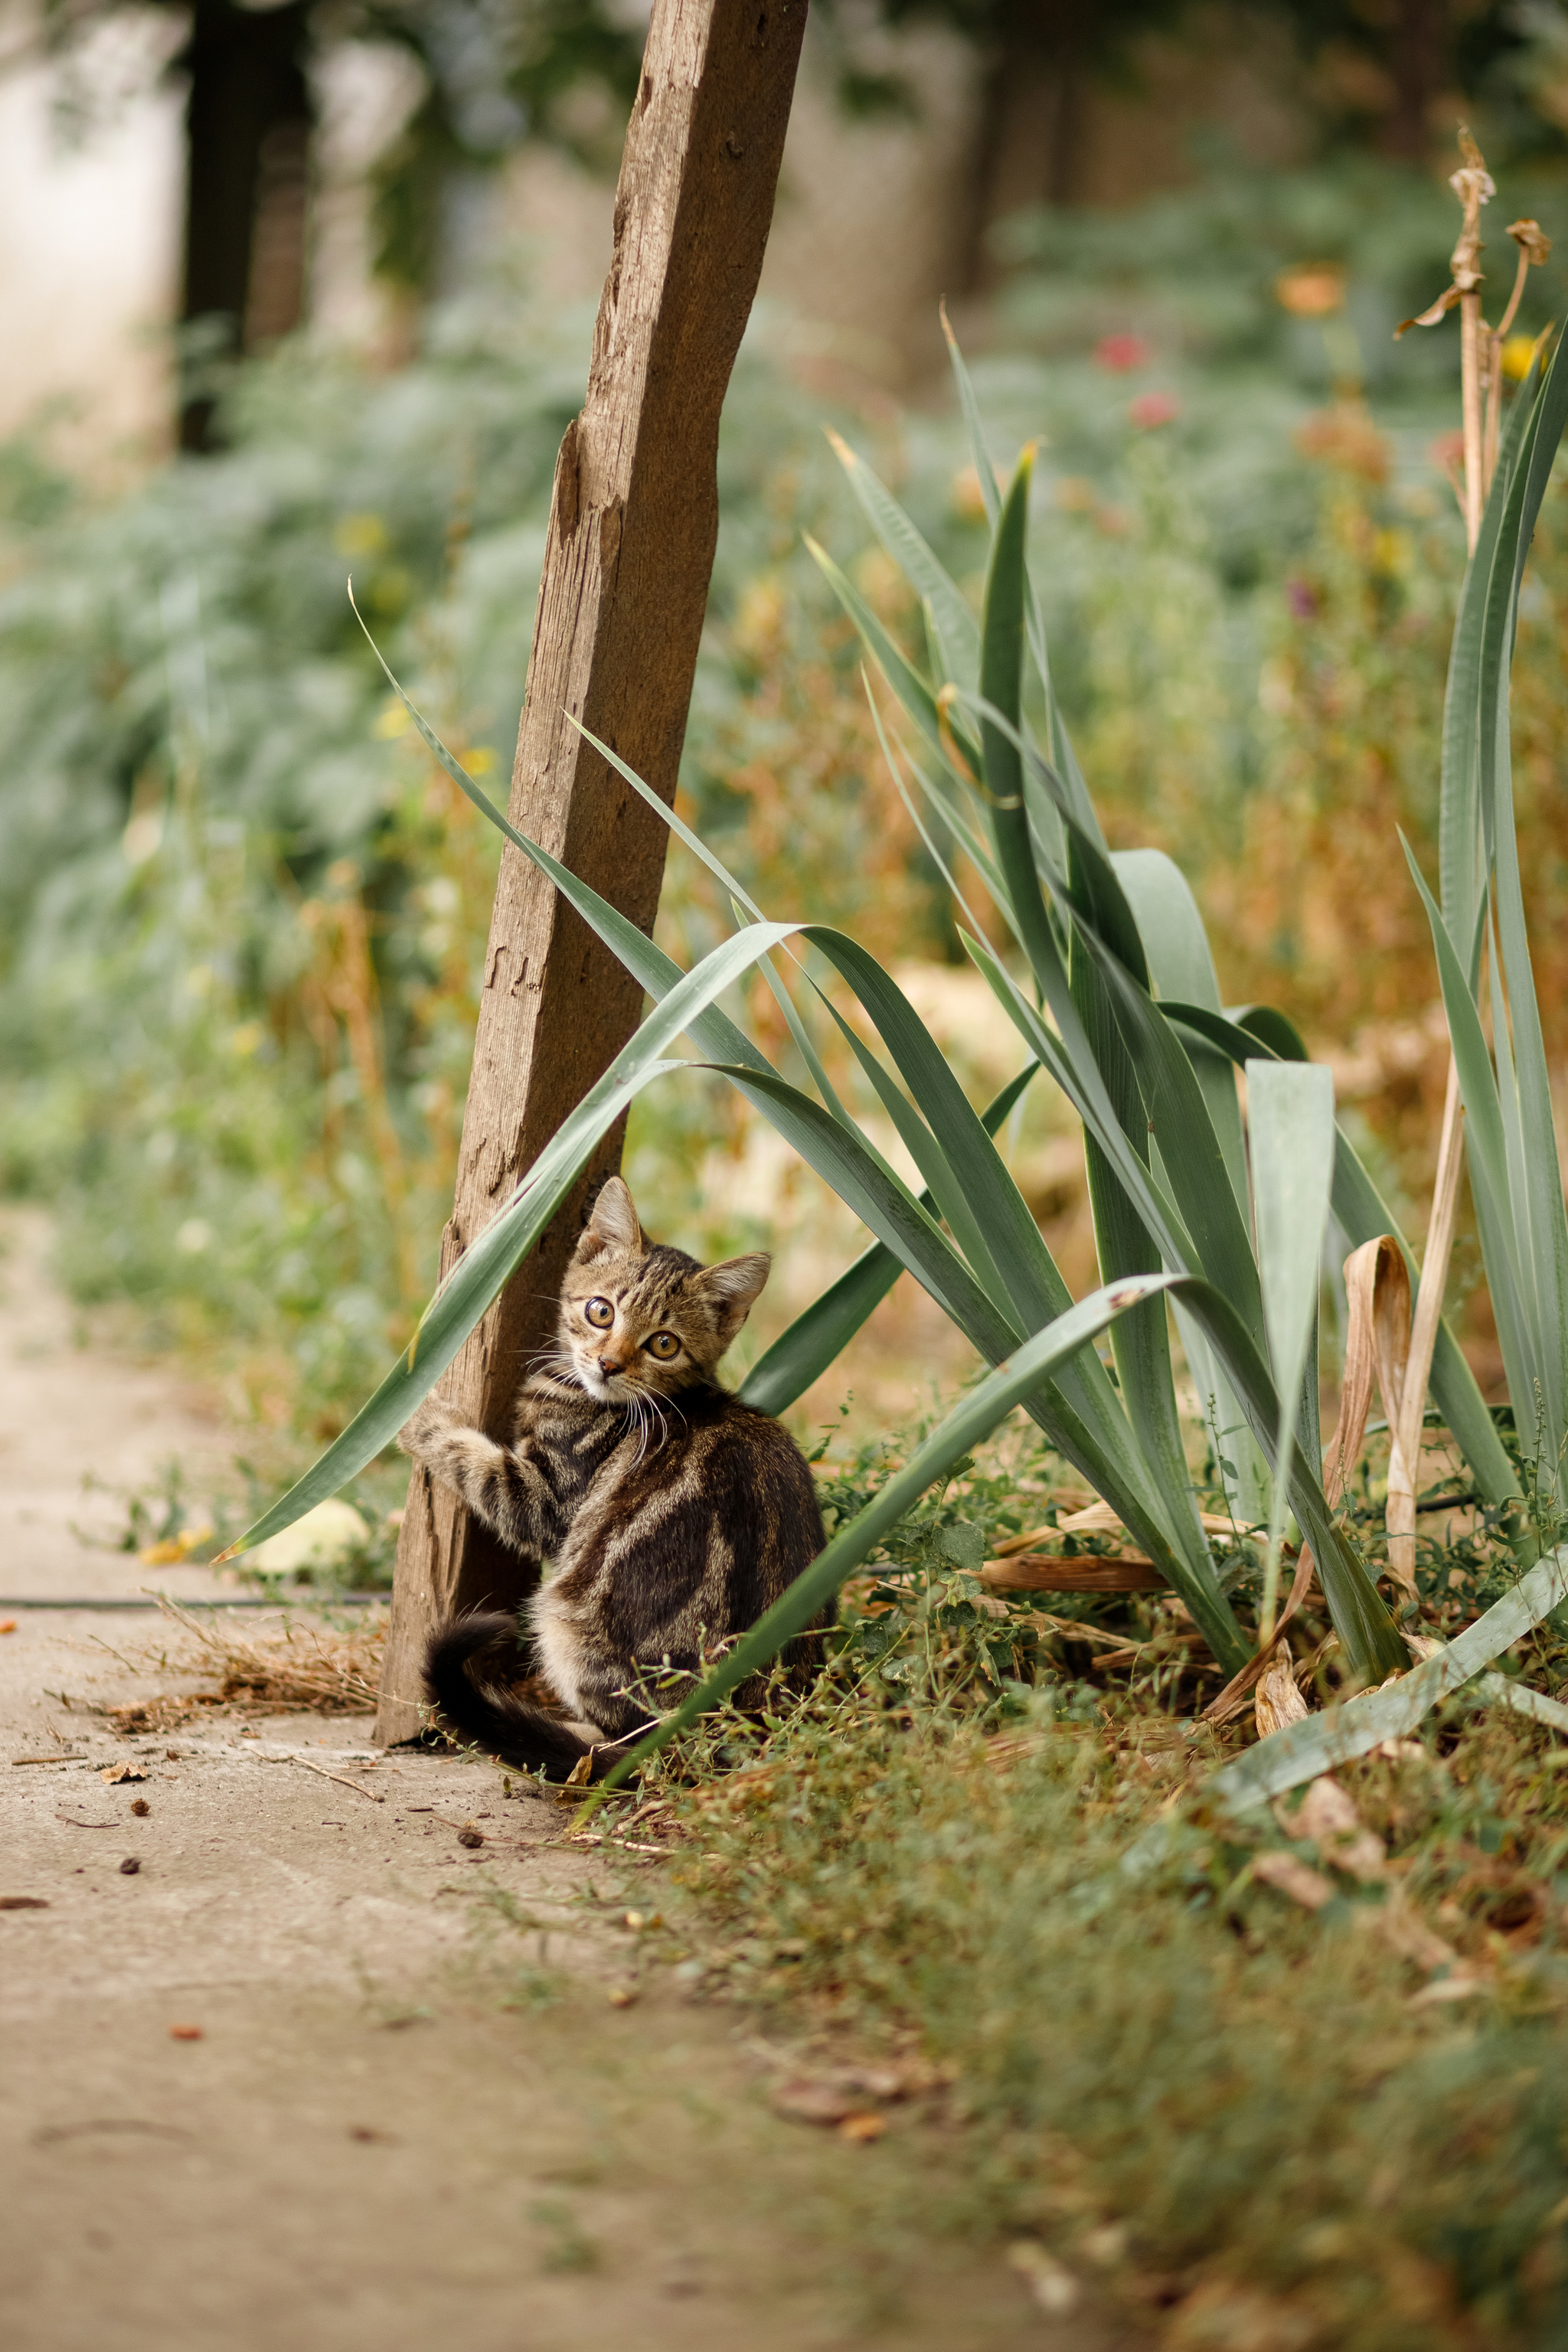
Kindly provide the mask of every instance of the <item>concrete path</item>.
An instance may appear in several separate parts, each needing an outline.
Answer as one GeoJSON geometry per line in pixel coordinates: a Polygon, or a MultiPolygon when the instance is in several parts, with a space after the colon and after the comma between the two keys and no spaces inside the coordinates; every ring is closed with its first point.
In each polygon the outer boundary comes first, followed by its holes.
{"type": "MultiPolygon", "coordinates": [[[[574,2352],[585,2343],[733,2352],[884,2342],[945,2352],[1119,2352],[1135,2338],[1091,2310],[1052,2319],[996,2242],[943,2231],[944,2183],[960,2160],[948,2126],[895,2107],[883,2139],[859,2146],[773,2115],[753,2016],[712,2004],[661,1958],[668,1931],[625,1921],[657,1915],[665,1864],[567,1844],[570,1811],[531,1793],[508,1797],[488,1763],[372,1749],[367,1718],[222,1718],[164,1736],[124,1738],[95,1712],[170,1686],[144,1655],[160,1621],[132,1614],[21,1612],[0,1643],[0,2343],[17,2352],[392,2352],[446,2342],[469,2352],[574,2352]]],[[[148,1580],[134,1558],[83,1547],[70,1528],[116,1524],[79,1486],[84,1432],[101,1475],[132,1486],[177,1449],[221,1458],[223,1431],[193,1407],[171,1375],[71,1345],[70,1317],[44,1277],[38,1221],[26,1259],[12,1250],[0,1304],[0,1591],[114,1593],[148,1580]]],[[[204,1572],[182,1571],[181,1591],[213,1588],[204,1572]]]]}

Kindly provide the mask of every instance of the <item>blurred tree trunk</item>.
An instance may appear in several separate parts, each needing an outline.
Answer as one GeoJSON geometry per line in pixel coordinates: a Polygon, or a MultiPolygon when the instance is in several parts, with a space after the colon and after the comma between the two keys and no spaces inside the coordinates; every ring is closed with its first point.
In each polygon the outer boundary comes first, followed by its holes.
{"type": "Polygon", "coordinates": [[[1069,205],[1078,194],[1082,108],[1089,83],[1137,34],[1179,13],[1179,0],[1100,0],[1097,7],[1085,7],[1080,0],[997,0],[988,12],[988,58],[975,135],[965,245],[964,291],[980,292],[994,283],[999,274],[987,250],[986,236],[995,222],[1037,206],[1069,205]]]}
{"type": "Polygon", "coordinates": [[[181,388],[180,443],[195,452],[212,446],[215,401],[200,377],[201,356],[228,357],[289,331],[299,320],[303,308],[308,170],[313,116],[307,75],[309,0],[262,10],[237,6],[234,0],[196,0],[189,39],[175,64],[188,73],[186,214],[182,321],[207,324],[206,351],[195,358],[181,388]]]}
{"type": "Polygon", "coordinates": [[[1425,162],[1433,145],[1433,103],[1450,85],[1453,41],[1447,0],[1399,0],[1390,17],[1374,20],[1385,28],[1388,63],[1395,99],[1382,142],[1389,153],[1412,163],[1425,162]]]}
{"type": "MultiPolygon", "coordinates": [[[[674,794],[718,530],[716,461],[720,413],[763,263],[805,17],[805,0],[656,0],[615,202],[615,250],[597,319],[586,401],[560,450],[510,803],[510,819],[648,932],[656,916],[668,831],[570,724],[570,713],[608,742],[668,802],[674,794]]],[[[442,1275],[496,1214],[542,1147],[635,1032],[642,992],[524,856],[504,850],[489,935],[452,1217],[442,1241],[442,1275]]],[[[402,1527],[376,1737],[392,1743],[418,1732],[424,1645],[437,1623],[481,1603],[516,1607],[538,1575],[416,1466],[402,1527]]],[[[559,1286],[595,1188],[620,1160],[618,1129],[458,1357],[443,1391],[466,1420],[504,1441],[531,1359],[553,1337],[559,1286]]]]}

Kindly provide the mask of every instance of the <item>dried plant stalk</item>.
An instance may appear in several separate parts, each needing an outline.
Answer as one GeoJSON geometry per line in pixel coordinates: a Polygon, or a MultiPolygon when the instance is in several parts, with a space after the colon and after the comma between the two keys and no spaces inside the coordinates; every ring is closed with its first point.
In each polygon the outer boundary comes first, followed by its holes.
{"type": "Polygon", "coordinates": [[[1310,1711],[1296,1683],[1292,1658],[1288,1646],[1282,1644],[1271,1654],[1269,1663],[1259,1678],[1254,1693],[1254,1713],[1258,1738],[1266,1738],[1293,1721],[1304,1718],[1310,1711]]]}
{"type": "Polygon", "coordinates": [[[1456,1064],[1450,1059],[1434,1199],[1410,1340],[1407,1368],[1398,1408],[1396,1442],[1392,1449],[1387,1514],[1390,1572],[1403,1591],[1415,1597],[1415,1521],[1419,1449],[1426,1390],[1436,1338],[1450,1255],[1461,1163],[1462,1110],[1456,1064]],[[1396,1494],[1393,1465],[1397,1452],[1402,1481],[1396,1494]]]}
{"type": "Polygon", "coordinates": [[[1382,1393],[1391,1431],[1394,1430],[1404,1389],[1410,1314],[1409,1281],[1404,1256],[1393,1236],[1384,1234],[1362,1245],[1343,1262],[1347,1298],[1347,1326],[1340,1419],[1324,1457],[1324,1487],[1331,1504],[1339,1504],[1362,1450],[1374,1378],[1382,1393]]]}
{"type": "MultiPolygon", "coordinates": [[[[1482,154],[1468,130],[1460,131],[1461,165],[1449,181],[1463,207],[1462,229],[1452,257],[1452,284],[1427,311],[1404,324],[1435,325],[1457,303],[1461,317],[1461,394],[1464,454],[1463,506],[1468,553],[1473,557],[1496,465],[1500,435],[1503,341],[1517,314],[1530,268],[1548,259],[1551,245],[1534,220],[1520,219],[1508,226],[1518,251],[1514,282],[1506,310],[1496,327],[1487,327],[1481,313],[1480,208],[1496,192],[1482,154]]],[[[1460,1168],[1463,1112],[1455,1063],[1450,1055],[1434,1195],[1406,1368],[1400,1393],[1385,1400],[1392,1435],[1387,1517],[1390,1573],[1404,1591],[1415,1595],[1415,1483],[1424,1407],[1448,1269],[1460,1168]]]]}
{"type": "Polygon", "coordinates": [[[108,1712],[127,1729],[167,1728],[227,1704],[250,1712],[286,1712],[304,1709],[321,1712],[368,1713],[375,1709],[385,1637],[385,1618],[331,1633],[287,1622],[272,1638],[239,1638],[226,1626],[204,1624],[196,1616],[160,1595],[161,1609],[189,1639],[184,1648],[160,1654],[159,1661],[177,1673],[211,1676],[218,1688],[207,1693],[170,1694],[108,1712]]]}
{"type": "Polygon", "coordinates": [[[1483,325],[1480,304],[1482,245],[1479,234],[1480,208],[1496,192],[1481,154],[1468,129],[1460,131],[1461,165],[1449,181],[1463,205],[1463,226],[1450,262],[1461,320],[1461,383],[1465,477],[1465,514],[1468,551],[1473,554],[1479,539],[1486,484],[1484,403],[1487,382],[1495,370],[1494,340],[1483,325]]]}

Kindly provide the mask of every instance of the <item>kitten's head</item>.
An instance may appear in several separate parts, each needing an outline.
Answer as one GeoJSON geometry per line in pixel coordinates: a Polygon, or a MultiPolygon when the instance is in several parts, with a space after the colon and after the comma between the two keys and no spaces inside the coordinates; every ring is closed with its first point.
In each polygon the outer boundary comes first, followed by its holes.
{"type": "Polygon", "coordinates": [[[622,1178],[611,1176],[600,1191],[563,1284],[559,1324],[561,1355],[582,1387],[596,1400],[626,1405],[636,1397],[659,1399],[711,1376],[767,1279],[772,1259],[756,1252],[707,1268],[678,1249],[649,1242],[643,1234],[631,1194],[622,1178]]]}

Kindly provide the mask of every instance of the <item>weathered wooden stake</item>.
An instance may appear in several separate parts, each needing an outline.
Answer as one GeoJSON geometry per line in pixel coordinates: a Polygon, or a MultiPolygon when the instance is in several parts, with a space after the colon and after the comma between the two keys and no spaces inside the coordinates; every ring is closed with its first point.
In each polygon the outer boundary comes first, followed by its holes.
{"type": "MultiPolygon", "coordinates": [[[[805,0],[656,0],[616,198],[614,257],[597,316],[586,402],[561,445],[510,804],[510,819],[649,932],[657,911],[668,830],[567,722],[574,713],[668,799],[673,798],[717,533],[716,447],[721,408],[762,268],[805,18],[805,0]]],[[[442,1238],[442,1274],[486,1225],[562,1121],[630,1038],[640,1014],[640,990],[524,857],[506,848],[492,915],[452,1217],[442,1238]]],[[[527,1569],[416,1467],[402,1527],[376,1738],[390,1744],[416,1734],[424,1639],[453,1610],[516,1602],[527,1589],[527,1569]]],[[[473,1423],[504,1437],[518,1382],[553,1327],[553,1300],[592,1187],[619,1161],[619,1129],[458,1359],[443,1391],[473,1423]]]]}

